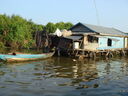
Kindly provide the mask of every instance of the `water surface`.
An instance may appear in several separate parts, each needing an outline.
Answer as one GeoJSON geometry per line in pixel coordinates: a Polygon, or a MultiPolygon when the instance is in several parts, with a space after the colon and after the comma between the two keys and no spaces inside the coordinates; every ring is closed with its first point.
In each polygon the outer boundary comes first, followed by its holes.
{"type": "Polygon", "coordinates": [[[1,63],[0,70],[0,96],[127,96],[128,94],[128,62],[127,57],[120,58],[104,59],[98,59],[94,60],[90,59],[80,60],[70,58],[62,57],[54,57],[49,59],[38,61],[19,63],[1,63]]]}

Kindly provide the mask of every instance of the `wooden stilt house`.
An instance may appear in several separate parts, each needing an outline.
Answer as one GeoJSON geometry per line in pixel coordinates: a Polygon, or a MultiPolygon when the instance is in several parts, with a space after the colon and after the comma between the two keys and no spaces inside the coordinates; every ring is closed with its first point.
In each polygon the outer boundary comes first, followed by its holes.
{"type": "Polygon", "coordinates": [[[80,23],[79,23],[75,25],[70,29],[73,33],[73,34],[77,35],[75,34],[82,34],[84,36],[83,41],[83,49],[98,50],[114,49],[123,48],[128,48],[128,35],[125,33],[121,31],[114,28],[111,28],[99,26],[86,24],[80,23]]]}
{"type": "Polygon", "coordinates": [[[88,24],[79,23],[75,25],[71,28],[69,29],[72,31],[72,35],[70,36],[65,37],[61,37],[60,41],[58,45],[58,47],[62,49],[63,50],[67,50],[68,53],[68,50],[76,50],[89,51],[93,51],[93,52],[109,50],[109,51],[112,50],[118,50],[127,49],[128,47],[128,35],[125,33],[119,30],[114,28],[110,28],[101,26],[92,25],[88,24]]]}

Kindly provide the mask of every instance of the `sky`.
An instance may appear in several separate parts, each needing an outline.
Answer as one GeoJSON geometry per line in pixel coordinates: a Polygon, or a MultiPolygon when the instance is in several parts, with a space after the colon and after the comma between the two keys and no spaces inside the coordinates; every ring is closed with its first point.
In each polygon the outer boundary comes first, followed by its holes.
{"type": "Polygon", "coordinates": [[[127,32],[128,34],[128,0],[95,0],[96,4],[96,8],[95,5],[94,0],[0,0],[0,14],[6,14],[11,16],[12,14],[19,15],[26,19],[32,19],[35,23],[44,25],[48,23],[48,22],[52,22],[55,23],[63,21],[64,22],[70,22],[74,24],[81,22],[83,23],[97,25],[109,27],[113,27],[118,29],[124,32],[127,32]]]}

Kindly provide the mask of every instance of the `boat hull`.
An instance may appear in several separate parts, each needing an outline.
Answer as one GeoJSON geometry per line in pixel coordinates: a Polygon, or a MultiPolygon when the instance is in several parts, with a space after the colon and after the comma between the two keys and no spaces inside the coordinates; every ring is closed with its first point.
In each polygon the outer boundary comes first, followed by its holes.
{"type": "Polygon", "coordinates": [[[45,59],[53,56],[54,54],[54,52],[49,53],[37,54],[24,54],[10,55],[4,54],[0,54],[0,58],[2,61],[9,62],[19,62],[30,61],[34,60],[32,61],[36,60],[45,59]]]}

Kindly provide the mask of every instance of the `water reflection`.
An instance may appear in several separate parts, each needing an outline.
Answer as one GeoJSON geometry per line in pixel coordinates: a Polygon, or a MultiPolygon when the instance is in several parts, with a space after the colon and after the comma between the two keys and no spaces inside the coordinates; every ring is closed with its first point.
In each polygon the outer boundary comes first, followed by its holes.
{"type": "MultiPolygon", "coordinates": [[[[127,85],[128,79],[128,62],[127,58],[114,58],[109,60],[101,59],[92,60],[92,59],[79,60],[70,58],[59,57],[59,58],[54,57],[49,59],[38,61],[27,62],[21,63],[2,64],[0,67],[0,96],[17,96],[21,95],[26,96],[43,96],[47,95],[49,96],[53,95],[54,96],[77,96],[81,94],[89,96],[101,96],[104,94],[114,94],[114,95],[127,93],[127,89],[128,83],[127,85]],[[98,92],[99,90],[99,93],[95,93],[98,92]]],[[[118,96],[122,96],[124,95],[120,95],[118,96]]]]}
{"type": "Polygon", "coordinates": [[[54,61],[58,61],[54,63],[54,66],[57,66],[54,68],[56,73],[57,73],[56,76],[59,77],[69,78],[78,79],[78,78],[85,79],[89,79],[90,76],[92,79],[93,75],[96,75],[97,73],[96,65],[95,61],[89,60],[85,61],[87,60],[78,61],[80,60],[74,61],[72,59],[68,59],[68,57],[65,61],[64,58],[58,58],[60,59],[56,58],[59,59],[54,61]]]}

